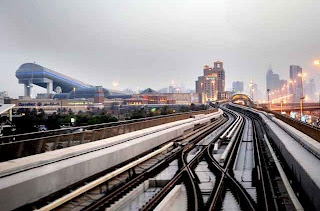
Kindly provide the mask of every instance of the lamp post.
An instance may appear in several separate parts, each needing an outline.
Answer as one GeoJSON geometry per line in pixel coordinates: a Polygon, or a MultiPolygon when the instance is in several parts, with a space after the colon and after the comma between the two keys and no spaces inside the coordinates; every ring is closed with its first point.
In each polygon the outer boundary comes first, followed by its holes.
{"type": "Polygon", "coordinates": [[[301,78],[301,90],[302,96],[300,98],[300,113],[302,119],[303,113],[303,104],[304,96],[303,83],[303,79],[305,75],[302,73],[302,70],[301,73],[297,74],[299,75],[297,76],[301,78]]]}
{"type": "Polygon", "coordinates": [[[75,96],[76,88],[74,86],[73,90],[74,96],[74,113],[76,113],[75,108],[75,104],[76,104],[75,100],[75,96]]]}
{"type": "Polygon", "coordinates": [[[319,122],[320,120],[320,93],[318,93],[319,103],[319,113],[318,111],[319,117],[319,122]]]}
{"type": "Polygon", "coordinates": [[[283,111],[283,100],[281,100],[281,105],[280,103],[281,109],[281,115],[283,111]]]}
{"type": "Polygon", "coordinates": [[[320,92],[316,93],[314,93],[318,95],[319,101],[319,108],[318,113],[319,117],[318,115],[318,120],[320,123],[320,92]]]}
{"type": "Polygon", "coordinates": [[[271,97],[269,95],[270,89],[267,89],[267,94],[269,107],[269,110],[271,110],[270,101],[269,97],[271,97]]]}

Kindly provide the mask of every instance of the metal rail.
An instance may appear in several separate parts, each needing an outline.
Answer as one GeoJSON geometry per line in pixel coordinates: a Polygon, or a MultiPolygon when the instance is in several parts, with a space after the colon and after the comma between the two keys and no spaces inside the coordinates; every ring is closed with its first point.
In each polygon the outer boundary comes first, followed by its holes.
{"type": "MultiPolygon", "coordinates": [[[[221,208],[221,200],[227,186],[236,192],[241,202],[240,206],[248,210],[271,210],[268,203],[270,199],[268,195],[267,187],[265,185],[270,181],[266,181],[264,167],[259,140],[259,135],[254,121],[258,120],[245,112],[236,112],[226,108],[222,108],[229,116],[233,115],[238,121],[234,124],[230,123],[230,126],[219,132],[209,145],[202,145],[202,149],[195,155],[191,161],[187,161],[187,154],[193,149],[196,144],[213,131],[227,121],[217,121],[209,127],[194,135],[192,140],[169,156],[165,158],[160,162],[146,171],[138,175],[118,188],[110,192],[87,207],[83,210],[92,210],[103,209],[132,189],[162,170],[171,161],[180,157],[182,166],[171,180],[140,210],[153,210],[170,191],[178,184],[182,182],[186,182],[188,196],[192,197],[188,201],[188,206],[190,210],[215,210],[221,208]],[[259,181],[259,187],[261,187],[261,192],[260,197],[262,201],[258,200],[258,204],[255,203],[241,184],[234,178],[231,166],[234,162],[242,135],[245,121],[244,115],[252,120],[255,150],[255,156],[259,181]],[[203,159],[208,160],[209,168],[219,179],[211,193],[207,204],[204,204],[199,186],[197,182],[197,177],[193,169],[203,159]],[[230,151],[222,167],[217,160],[213,158],[212,153],[215,142],[224,134],[235,141],[229,147],[230,151]]],[[[98,184],[95,187],[101,183],[93,181],[87,185],[98,184]]],[[[75,197],[79,196],[79,191],[75,190],[75,197]]],[[[84,187],[80,188],[85,191],[83,193],[88,190],[84,187]]],[[[64,199],[69,199],[68,194],[64,199]]]]}
{"type": "MultiPolygon", "coordinates": [[[[188,144],[176,152],[168,158],[167,158],[160,164],[148,170],[147,172],[143,173],[136,178],[126,184],[118,189],[113,193],[112,192],[108,194],[94,203],[84,209],[85,210],[94,210],[102,208],[108,205],[113,201],[114,201],[129,190],[132,187],[136,184],[142,182],[147,179],[151,177],[149,176],[155,174],[151,172],[154,172],[158,167],[158,166],[166,164],[177,158],[182,152],[185,148],[189,148],[190,146],[204,138],[206,134],[210,133],[213,129],[214,130],[224,122],[220,122],[213,125],[204,131],[198,132],[202,134],[197,134],[196,137],[191,140],[191,143],[188,144]]],[[[175,184],[181,179],[183,175],[181,171],[171,180],[170,180],[169,184],[164,187],[157,195],[158,197],[156,197],[152,198],[153,201],[157,200],[159,203],[159,199],[158,196],[163,197],[166,195],[167,191],[171,190],[170,188],[170,184],[175,184]]],[[[148,207],[148,206],[143,207],[143,209],[149,208],[148,207]]]]}
{"type": "MultiPolygon", "coordinates": [[[[129,190],[136,186],[138,184],[149,178],[165,166],[179,155],[184,148],[181,148],[168,157],[165,158],[160,162],[146,171],[138,175],[127,182],[124,185],[113,191],[112,191],[97,201],[84,209],[89,210],[96,209],[100,207],[104,207],[117,199],[129,190]]],[[[64,196],[45,206],[40,210],[50,210],[59,206],[82,194],[83,194],[92,189],[109,180],[113,177],[119,173],[119,171],[123,172],[137,165],[138,165],[138,161],[134,161],[128,165],[95,180],[64,196]]],[[[225,122],[225,118],[221,118],[216,120],[213,124],[203,128],[199,129],[197,134],[192,134],[197,138],[192,138],[192,142],[198,140],[199,133],[203,134],[203,132],[207,133],[213,130],[217,127],[225,122]]],[[[158,150],[148,155],[143,158],[139,159],[141,162],[146,160],[152,158],[158,150]]]]}
{"type": "MultiPolygon", "coordinates": [[[[242,110],[238,112],[240,112],[247,116],[252,120],[253,124],[254,134],[256,145],[256,151],[259,156],[259,166],[261,166],[260,170],[261,184],[264,194],[264,200],[263,198],[265,209],[274,210],[280,210],[279,206],[276,201],[276,197],[272,197],[269,195],[275,196],[274,188],[272,186],[270,179],[270,174],[266,167],[266,162],[264,157],[260,155],[262,152],[261,140],[262,141],[266,142],[266,146],[272,157],[274,161],[276,167],[276,171],[278,171],[280,177],[283,184],[288,195],[287,196],[289,200],[290,200],[292,204],[292,208],[296,210],[303,210],[302,206],[295,194],[292,188],[284,171],[279,163],[279,161],[266,135],[266,131],[265,127],[258,116],[251,112],[242,110]],[[268,181],[263,177],[268,176],[268,181]],[[260,132],[258,134],[258,128],[260,128],[260,132]],[[268,186],[268,188],[265,187],[268,186]],[[268,193],[269,190],[269,194],[268,193]]],[[[239,108],[236,109],[239,110],[239,108]]],[[[288,206],[290,205],[285,205],[288,206]]]]}
{"type": "MultiPolygon", "coordinates": [[[[220,200],[225,189],[226,185],[231,186],[239,195],[247,210],[257,210],[257,206],[251,198],[243,187],[235,180],[233,176],[229,171],[231,165],[235,158],[238,146],[239,146],[240,140],[244,125],[244,120],[241,124],[241,128],[239,132],[235,134],[236,140],[228,157],[226,161],[227,161],[223,167],[214,159],[212,155],[212,151],[214,146],[213,143],[207,148],[207,153],[209,161],[210,161],[211,167],[219,171],[221,175],[217,187],[215,187],[210,196],[211,203],[207,207],[208,210],[215,210],[222,205],[220,200]]],[[[224,109],[224,111],[231,113],[238,116],[235,112],[231,111],[228,109],[224,109]]]]}
{"type": "Polygon", "coordinates": [[[101,184],[120,174],[137,165],[145,161],[166,150],[171,147],[173,144],[172,142],[168,144],[167,144],[161,148],[125,166],[105,175],[105,176],[101,177],[98,179],[93,181],[70,193],[62,197],[51,203],[46,206],[38,210],[42,211],[51,210],[65,203],[66,202],[71,200],[76,197],[101,184]]]}
{"type": "Polygon", "coordinates": [[[261,158],[261,147],[260,145],[256,127],[255,121],[254,121],[255,119],[251,117],[252,118],[248,117],[252,120],[253,132],[253,137],[255,148],[256,160],[258,165],[257,164],[257,169],[259,177],[260,185],[262,189],[261,190],[263,195],[262,202],[259,207],[263,208],[267,211],[269,210],[268,199],[266,194],[267,194],[266,188],[265,185],[266,182],[264,174],[265,171],[263,170],[266,168],[263,168],[261,158]]]}
{"type": "MultiPolygon", "coordinates": [[[[226,128],[218,134],[218,136],[207,146],[203,147],[203,148],[188,164],[185,160],[185,156],[182,156],[183,162],[183,166],[175,177],[154,197],[141,209],[144,210],[153,210],[156,206],[173,187],[180,182],[184,175],[185,178],[184,181],[191,181],[191,189],[188,194],[194,196],[188,200],[188,205],[190,210],[202,210],[206,208],[202,201],[202,196],[200,199],[199,187],[195,180],[194,173],[191,168],[196,165],[204,157],[210,155],[214,164],[215,168],[222,174],[221,179],[219,185],[212,191],[212,195],[214,195],[214,201],[216,201],[221,195],[225,186],[224,181],[225,177],[228,177],[233,184],[238,188],[243,195],[243,199],[247,201],[246,203],[249,210],[256,210],[256,206],[250,198],[246,192],[228,173],[229,166],[231,161],[235,154],[237,146],[235,144],[226,164],[224,168],[221,167],[214,158],[212,158],[210,147],[217,141],[226,130],[226,128]],[[192,200],[192,202],[189,201],[192,200]]],[[[237,116],[234,112],[224,109],[227,113],[237,116]]],[[[210,204],[210,210],[215,208],[216,203],[212,203],[214,204],[210,204]]],[[[191,150],[192,146],[188,147],[190,148],[185,149],[184,153],[191,150]]],[[[241,133],[237,134],[239,138],[241,133]]]]}
{"type": "Polygon", "coordinates": [[[300,121],[299,120],[293,119],[285,115],[272,111],[266,109],[258,108],[256,109],[269,113],[273,114],[275,117],[281,120],[289,125],[306,134],[312,138],[320,142],[320,128],[300,121]]]}

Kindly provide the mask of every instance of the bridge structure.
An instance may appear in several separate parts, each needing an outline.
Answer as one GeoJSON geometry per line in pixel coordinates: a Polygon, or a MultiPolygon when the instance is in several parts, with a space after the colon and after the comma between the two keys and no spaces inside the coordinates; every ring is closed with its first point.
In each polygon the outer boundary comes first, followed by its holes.
{"type": "Polygon", "coordinates": [[[259,104],[259,106],[274,112],[280,113],[282,112],[289,116],[292,112],[294,112],[295,118],[299,118],[301,115],[301,111],[302,111],[304,115],[310,115],[311,117],[311,122],[308,122],[316,125],[320,125],[318,123],[320,120],[320,104],[318,103],[311,103],[307,102],[309,103],[301,103],[303,104],[297,103],[280,103],[266,104],[268,103],[259,104]]]}
{"type": "MultiPolygon", "coordinates": [[[[46,210],[60,209],[69,210],[126,210],[130,209],[141,210],[234,210],[320,210],[320,202],[318,198],[320,192],[320,129],[293,120],[281,114],[276,114],[229,102],[208,110],[195,113],[186,113],[175,116],[153,119],[145,119],[139,122],[128,122],[121,125],[106,125],[63,134],[36,135],[33,140],[8,137],[7,141],[3,138],[0,147],[13,154],[19,154],[19,158],[12,157],[0,163],[0,202],[2,210],[20,209],[25,210],[31,209],[46,210]],[[24,152],[33,148],[35,153],[29,154],[24,152]],[[25,195],[25,190],[34,190],[25,195]],[[28,141],[33,143],[28,146],[28,141]]],[[[248,105],[253,102],[247,95],[236,95],[232,101],[248,105]]]]}
{"type": "Polygon", "coordinates": [[[244,105],[251,106],[255,105],[254,104],[253,100],[249,95],[240,93],[235,93],[237,94],[232,95],[231,100],[231,102],[236,103],[240,103],[244,105]]]}
{"type": "Polygon", "coordinates": [[[78,80],[57,72],[44,67],[34,63],[26,63],[22,64],[16,72],[16,76],[19,80],[19,84],[24,84],[25,92],[25,97],[30,97],[32,86],[33,84],[47,89],[47,93],[50,94],[59,87],[61,88],[63,92],[71,92],[74,88],[78,89],[87,88],[92,88],[94,87],[78,80]]]}
{"type": "MultiPolygon", "coordinates": [[[[300,111],[301,107],[300,103],[282,103],[282,106],[281,103],[272,103],[271,105],[267,103],[262,103],[261,106],[266,107],[273,111],[281,111],[282,108],[282,111],[300,111]]],[[[312,112],[317,111],[317,113],[320,109],[320,104],[318,103],[314,103],[304,102],[302,105],[303,111],[312,112]]]]}
{"type": "MultiPolygon", "coordinates": [[[[18,79],[20,84],[24,84],[24,97],[31,98],[31,93],[32,87],[35,85],[46,89],[48,95],[54,93],[54,98],[62,99],[85,98],[93,98],[96,91],[96,86],[91,85],[83,82],[74,78],[55,71],[34,63],[25,63],[20,66],[16,72],[16,76],[18,79]]],[[[104,88],[102,88],[105,98],[114,98],[118,97],[123,98],[128,98],[132,96],[126,95],[122,93],[108,90],[104,88]]]]}

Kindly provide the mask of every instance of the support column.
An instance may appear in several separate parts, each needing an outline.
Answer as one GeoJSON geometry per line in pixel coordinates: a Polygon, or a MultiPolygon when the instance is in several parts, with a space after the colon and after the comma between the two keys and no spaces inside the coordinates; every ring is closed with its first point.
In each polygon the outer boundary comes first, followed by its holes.
{"type": "Polygon", "coordinates": [[[32,88],[31,84],[26,83],[25,85],[24,83],[24,96],[27,97],[31,97],[31,88],[32,88]]]}
{"type": "Polygon", "coordinates": [[[11,123],[12,121],[12,109],[10,109],[9,112],[9,119],[11,123]]]}
{"type": "Polygon", "coordinates": [[[49,82],[48,84],[47,82],[47,94],[48,94],[52,93],[53,89],[53,82],[49,82]]]}

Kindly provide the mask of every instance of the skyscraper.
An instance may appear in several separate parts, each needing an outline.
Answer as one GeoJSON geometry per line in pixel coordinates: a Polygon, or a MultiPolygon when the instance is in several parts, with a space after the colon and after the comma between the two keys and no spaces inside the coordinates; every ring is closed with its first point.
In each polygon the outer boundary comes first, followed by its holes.
{"type": "Polygon", "coordinates": [[[242,81],[234,81],[232,84],[232,90],[235,92],[243,92],[244,90],[244,86],[242,81]]]}
{"type": "Polygon", "coordinates": [[[225,95],[224,93],[225,91],[225,72],[223,68],[223,62],[219,61],[215,61],[217,62],[214,62],[214,67],[211,67],[207,65],[204,66],[203,73],[204,76],[200,76],[196,82],[196,91],[199,95],[200,102],[203,103],[207,101],[208,100],[213,101],[223,99],[225,95]]]}
{"type": "Polygon", "coordinates": [[[267,87],[265,88],[272,90],[274,90],[280,88],[280,81],[279,76],[278,74],[274,74],[271,68],[270,68],[267,73],[266,75],[267,87]]]}
{"type": "Polygon", "coordinates": [[[223,94],[225,91],[225,72],[223,68],[223,62],[219,61],[215,61],[217,62],[214,62],[214,66],[213,70],[217,75],[217,87],[218,95],[218,99],[222,99],[223,94]]]}
{"type": "Polygon", "coordinates": [[[314,101],[317,101],[318,99],[315,93],[316,93],[316,84],[314,80],[315,79],[310,79],[309,81],[305,83],[304,88],[304,92],[305,96],[314,101]]]}
{"type": "Polygon", "coordinates": [[[297,75],[301,74],[302,76],[302,69],[300,66],[296,65],[291,65],[290,68],[290,78],[292,82],[291,93],[289,94],[293,94],[293,101],[295,102],[299,102],[300,98],[303,97],[302,82],[302,78],[297,75]]]}

